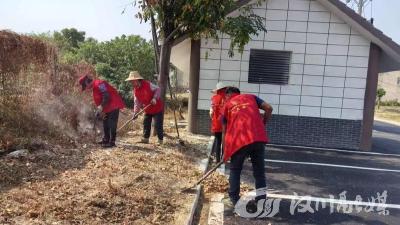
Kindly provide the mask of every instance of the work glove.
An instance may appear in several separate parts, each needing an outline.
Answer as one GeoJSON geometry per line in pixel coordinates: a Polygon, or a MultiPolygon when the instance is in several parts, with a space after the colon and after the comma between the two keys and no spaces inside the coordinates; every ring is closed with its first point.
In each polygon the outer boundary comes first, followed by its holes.
{"type": "Polygon", "coordinates": [[[156,103],[156,100],[157,99],[153,98],[150,103],[153,105],[157,104],[156,103]]]}
{"type": "Polygon", "coordinates": [[[103,107],[100,105],[99,107],[98,105],[95,115],[97,119],[102,119],[104,120],[106,115],[105,114],[103,111],[103,107]]]}

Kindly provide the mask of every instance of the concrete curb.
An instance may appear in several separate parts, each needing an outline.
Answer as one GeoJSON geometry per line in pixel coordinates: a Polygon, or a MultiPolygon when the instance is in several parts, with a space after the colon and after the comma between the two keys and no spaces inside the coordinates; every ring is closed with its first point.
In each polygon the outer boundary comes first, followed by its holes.
{"type": "MultiPolygon", "coordinates": [[[[196,186],[196,194],[195,199],[192,205],[191,212],[190,210],[189,216],[186,223],[184,224],[188,225],[192,225],[194,221],[195,215],[197,211],[202,190],[202,185],[200,184],[196,186]]],[[[203,173],[204,175],[207,171],[209,167],[210,162],[211,150],[212,145],[213,141],[213,138],[209,138],[211,139],[207,147],[207,150],[209,150],[208,157],[204,165],[204,169],[203,173]]]]}
{"type": "Polygon", "coordinates": [[[382,122],[397,126],[400,126],[400,123],[398,122],[393,121],[385,119],[375,117],[374,120],[380,122],[382,122]]]}

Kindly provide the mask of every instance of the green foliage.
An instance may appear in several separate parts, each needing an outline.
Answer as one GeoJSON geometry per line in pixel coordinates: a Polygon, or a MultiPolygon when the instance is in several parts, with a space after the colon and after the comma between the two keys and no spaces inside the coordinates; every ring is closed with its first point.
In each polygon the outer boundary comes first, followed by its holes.
{"type": "Polygon", "coordinates": [[[400,103],[396,98],[395,100],[383,101],[379,104],[382,106],[391,106],[400,107],[400,103]]]}
{"type": "Polygon", "coordinates": [[[378,88],[377,93],[376,92],[378,99],[380,99],[384,96],[386,95],[386,91],[382,88],[378,88]]]}
{"type": "Polygon", "coordinates": [[[94,65],[97,73],[101,76],[101,78],[106,80],[116,87],[124,99],[128,106],[132,106],[132,88],[131,83],[125,81],[130,71],[135,70],[139,71],[144,78],[151,79],[154,73],[154,54],[152,42],[147,41],[139,36],[127,36],[123,35],[109,41],[103,42],[99,42],[91,37],[83,41],[85,32],[79,31],[73,28],[71,29],[64,29],[60,32],[55,32],[52,36],[47,33],[34,35],[35,37],[54,43],[60,50],[61,54],[60,61],[65,64],[75,64],[83,62],[94,65]]]}

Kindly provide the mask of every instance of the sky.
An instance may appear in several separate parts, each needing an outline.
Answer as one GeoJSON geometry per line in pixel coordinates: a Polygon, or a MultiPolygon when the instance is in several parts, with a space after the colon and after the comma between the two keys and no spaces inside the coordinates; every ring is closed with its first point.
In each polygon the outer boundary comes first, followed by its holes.
{"type": "MultiPolygon", "coordinates": [[[[9,29],[19,33],[38,33],[59,30],[73,27],[86,32],[86,37],[93,37],[101,41],[106,41],[123,34],[130,35],[132,34],[139,35],[147,39],[151,38],[150,28],[149,24],[140,23],[139,19],[135,18],[136,10],[132,5],[128,5],[134,0],[0,0],[0,29],[9,29]],[[125,7],[126,9],[125,13],[121,14],[125,7]]],[[[373,0],[372,5],[372,14],[375,20],[375,26],[380,29],[386,34],[398,43],[400,43],[400,31],[399,27],[400,19],[400,0],[373,0]]],[[[371,3],[367,8],[365,14],[367,18],[371,18],[371,3]]]]}

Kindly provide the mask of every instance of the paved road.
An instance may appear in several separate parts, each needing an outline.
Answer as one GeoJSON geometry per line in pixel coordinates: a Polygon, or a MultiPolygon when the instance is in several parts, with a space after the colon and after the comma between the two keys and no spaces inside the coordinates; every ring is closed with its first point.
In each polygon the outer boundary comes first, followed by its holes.
{"type": "MultiPolygon", "coordinates": [[[[298,149],[267,146],[266,165],[266,172],[270,197],[281,201],[279,211],[273,218],[268,220],[274,224],[377,224],[391,224],[396,225],[400,224],[400,127],[393,126],[385,123],[376,123],[374,130],[374,149],[372,154],[365,154],[349,151],[332,151],[313,149],[298,149]],[[299,206],[291,214],[290,209],[297,201],[292,200],[298,196],[312,196],[310,203],[315,213],[301,213],[296,210],[303,208],[299,206]],[[375,201],[378,205],[371,205],[372,197],[377,198],[378,194],[383,194],[385,190],[387,194],[386,200],[375,201]],[[361,212],[357,212],[354,203],[357,196],[362,198],[361,212]],[[341,193],[346,195],[345,200],[342,195],[342,201],[332,203],[331,195],[338,201],[341,193]],[[344,212],[339,206],[351,206],[352,212],[344,212]],[[389,211],[389,215],[381,215],[380,213],[389,211]],[[322,202],[327,206],[322,210],[322,202]],[[318,201],[319,211],[316,211],[318,201]],[[387,211],[383,211],[385,206],[387,211]]],[[[253,186],[251,164],[246,162],[243,172],[242,179],[253,186]]],[[[308,202],[303,200],[301,204],[308,202]]],[[[256,224],[262,224],[259,220],[256,224]]]]}

